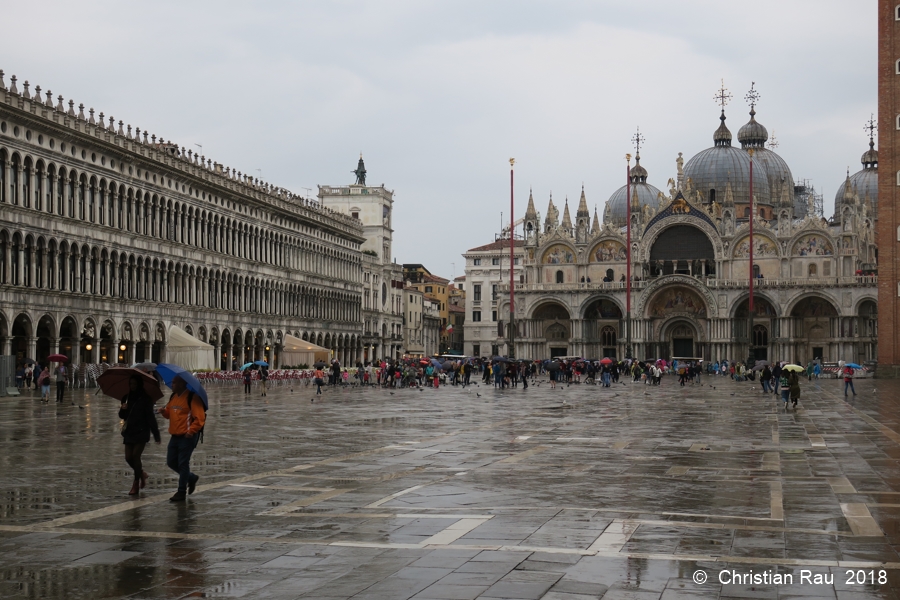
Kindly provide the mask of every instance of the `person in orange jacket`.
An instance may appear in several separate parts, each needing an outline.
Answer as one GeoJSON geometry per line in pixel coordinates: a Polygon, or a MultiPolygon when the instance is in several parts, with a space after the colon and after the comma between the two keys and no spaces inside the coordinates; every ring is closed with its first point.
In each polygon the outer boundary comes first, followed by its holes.
{"type": "Polygon", "coordinates": [[[186,495],[194,492],[199,477],[190,471],[190,459],[199,438],[199,433],[205,424],[205,412],[202,400],[187,390],[184,380],[177,375],[172,382],[173,394],[165,407],[159,409],[159,414],[169,420],[169,432],[171,436],[167,450],[167,466],[179,474],[178,490],[169,500],[173,502],[185,501],[186,495]]]}

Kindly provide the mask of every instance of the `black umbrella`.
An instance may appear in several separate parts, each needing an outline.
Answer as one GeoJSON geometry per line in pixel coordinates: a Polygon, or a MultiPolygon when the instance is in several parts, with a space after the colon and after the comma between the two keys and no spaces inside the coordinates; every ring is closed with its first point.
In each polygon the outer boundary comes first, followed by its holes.
{"type": "Polygon", "coordinates": [[[554,361],[549,363],[545,368],[549,371],[559,371],[560,369],[560,363],[556,361],[554,361]]]}
{"type": "Polygon", "coordinates": [[[28,365],[29,364],[35,364],[35,360],[29,358],[24,360],[24,364],[28,365]]]}
{"type": "Polygon", "coordinates": [[[324,368],[328,365],[324,362],[320,361],[318,362],[316,362],[313,366],[316,368],[324,368]]]}

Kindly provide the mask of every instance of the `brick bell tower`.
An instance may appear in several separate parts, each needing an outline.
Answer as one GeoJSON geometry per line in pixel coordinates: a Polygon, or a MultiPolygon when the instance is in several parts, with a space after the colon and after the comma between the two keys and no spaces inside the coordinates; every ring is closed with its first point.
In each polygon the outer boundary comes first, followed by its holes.
{"type": "Polygon", "coordinates": [[[878,181],[879,201],[876,229],[876,241],[878,252],[878,363],[877,376],[882,377],[900,377],[900,186],[900,78],[900,0],[878,0],[878,145],[879,170],[878,181]]]}

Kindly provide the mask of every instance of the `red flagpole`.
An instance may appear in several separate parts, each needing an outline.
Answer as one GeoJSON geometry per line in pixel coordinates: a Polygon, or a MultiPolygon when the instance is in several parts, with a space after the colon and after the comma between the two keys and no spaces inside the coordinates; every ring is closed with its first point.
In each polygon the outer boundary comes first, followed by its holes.
{"type": "Polygon", "coordinates": [[[515,159],[510,157],[510,263],[510,311],[509,328],[510,326],[508,357],[515,358],[515,328],[514,305],[514,232],[515,228],[514,209],[514,171],[513,167],[515,159]]]}
{"type": "Polygon", "coordinates": [[[626,238],[627,242],[626,251],[626,257],[627,261],[626,270],[626,359],[632,358],[631,339],[631,282],[632,276],[631,271],[632,267],[631,248],[631,204],[632,200],[630,190],[631,177],[630,176],[630,154],[626,154],[626,217],[627,221],[626,230],[626,238]]]}

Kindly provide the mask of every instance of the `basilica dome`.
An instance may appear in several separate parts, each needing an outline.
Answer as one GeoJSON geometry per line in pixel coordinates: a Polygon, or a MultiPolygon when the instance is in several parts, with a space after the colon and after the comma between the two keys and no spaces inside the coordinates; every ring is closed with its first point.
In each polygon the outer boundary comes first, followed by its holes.
{"type": "MultiPolygon", "coordinates": [[[[641,207],[649,206],[655,210],[659,204],[659,195],[661,191],[647,182],[648,172],[640,163],[639,153],[636,157],[636,164],[631,170],[631,190],[632,198],[636,195],[641,207]]],[[[607,202],[603,218],[604,223],[609,223],[615,226],[627,226],[628,204],[627,198],[628,186],[623,186],[612,194],[607,202]]]]}
{"type": "MultiPolygon", "coordinates": [[[[720,117],[721,124],[714,134],[714,146],[697,154],[688,161],[684,168],[684,180],[700,193],[702,200],[706,203],[710,203],[714,200],[720,204],[724,202],[727,188],[730,182],[734,204],[747,204],[749,200],[750,158],[745,150],[732,147],[732,136],[725,124],[724,110],[720,117]]],[[[765,164],[754,164],[753,187],[755,201],[760,204],[771,205],[772,201],[765,164]]],[[[749,132],[742,128],[745,134],[756,141],[766,129],[757,123],[749,132]]]]}
{"type": "MultiPolygon", "coordinates": [[[[877,218],[878,198],[878,189],[877,185],[878,173],[878,153],[874,148],[874,139],[870,137],[869,150],[864,153],[861,158],[863,169],[849,177],[851,188],[858,196],[860,203],[866,202],[867,195],[872,207],[875,218],[877,218]]],[[[838,188],[835,198],[836,213],[842,202],[846,188],[847,182],[846,179],[838,188]]]]}
{"type": "MultiPolygon", "coordinates": [[[[751,104],[750,121],[740,128],[738,135],[738,139],[744,151],[753,149],[754,173],[754,180],[757,168],[764,168],[768,184],[771,203],[776,205],[780,203],[783,194],[787,193],[787,201],[793,206],[794,192],[794,183],[791,171],[784,159],[772,150],[765,146],[769,136],[766,128],[755,119],[756,114],[755,109],[751,104]]],[[[760,202],[763,202],[756,191],[754,182],[754,193],[760,202]]],[[[794,216],[799,217],[804,216],[796,214],[794,216]]]]}

